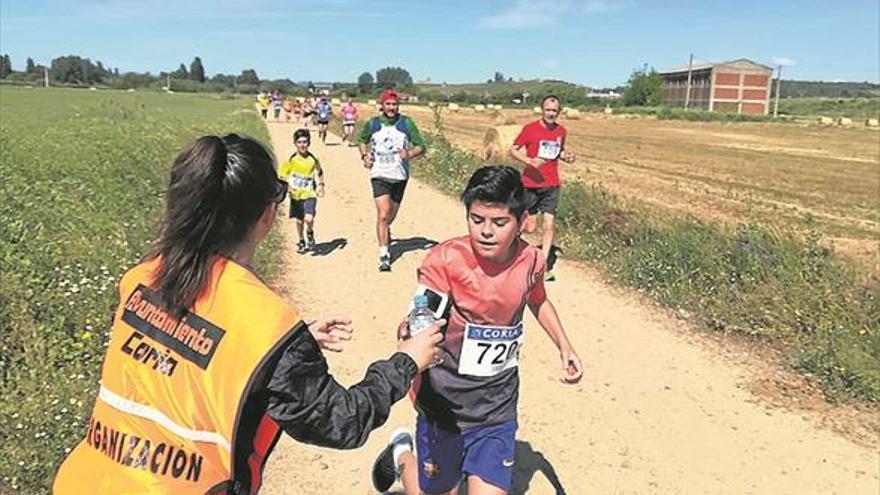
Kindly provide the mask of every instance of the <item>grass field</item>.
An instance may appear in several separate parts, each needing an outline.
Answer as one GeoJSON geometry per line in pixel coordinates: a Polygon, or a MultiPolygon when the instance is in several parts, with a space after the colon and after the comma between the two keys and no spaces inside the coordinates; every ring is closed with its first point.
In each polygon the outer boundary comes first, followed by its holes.
{"type": "MultiPolygon", "coordinates": [[[[58,462],[82,436],[95,395],[110,318],[118,297],[115,285],[122,273],[144,255],[156,233],[171,159],[188,142],[201,134],[235,132],[250,134],[267,142],[265,127],[256,116],[250,99],[222,99],[218,96],[0,87],[0,187],[3,199],[0,207],[0,437],[0,493],[46,493],[58,462]]],[[[273,238],[259,256],[263,274],[271,265],[273,238]]]]}
{"type": "MultiPolygon", "coordinates": [[[[876,119],[880,118],[880,97],[839,99],[835,98],[820,98],[786,98],[780,99],[779,112],[790,115],[807,116],[847,117],[857,120],[872,118],[876,119]]],[[[864,122],[856,122],[860,125],[864,122]]]]}
{"type": "MultiPolygon", "coordinates": [[[[690,122],[586,114],[579,120],[563,121],[569,130],[569,146],[580,156],[576,165],[563,167],[564,181],[600,186],[624,199],[675,215],[691,214],[698,218],[733,223],[752,220],[771,227],[819,231],[825,243],[858,262],[869,273],[878,273],[878,239],[880,235],[880,133],[862,128],[826,128],[793,124],[690,122]]],[[[455,144],[476,152],[482,151],[484,134],[491,126],[501,123],[523,124],[537,117],[527,111],[507,110],[495,115],[464,109],[457,113],[444,112],[447,137],[455,144]]],[[[419,106],[405,106],[404,111],[412,115],[422,128],[431,129],[431,109],[419,106]]],[[[361,112],[366,115],[371,111],[365,107],[361,112]]]]}

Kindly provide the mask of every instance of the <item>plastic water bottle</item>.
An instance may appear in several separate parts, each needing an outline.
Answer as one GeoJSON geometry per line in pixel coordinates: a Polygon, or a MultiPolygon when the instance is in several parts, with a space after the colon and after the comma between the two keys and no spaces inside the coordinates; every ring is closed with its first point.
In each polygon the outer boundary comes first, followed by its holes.
{"type": "Polygon", "coordinates": [[[416,295],[414,298],[414,306],[408,318],[408,324],[410,335],[414,336],[427,329],[437,321],[434,315],[428,306],[428,299],[426,295],[416,295]]]}

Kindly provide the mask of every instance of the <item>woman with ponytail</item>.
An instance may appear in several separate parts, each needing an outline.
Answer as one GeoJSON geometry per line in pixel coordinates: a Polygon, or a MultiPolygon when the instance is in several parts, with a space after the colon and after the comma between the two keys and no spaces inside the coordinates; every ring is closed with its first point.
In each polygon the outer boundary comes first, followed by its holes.
{"type": "Polygon", "coordinates": [[[53,489],[55,494],[177,493],[256,494],[261,486],[263,466],[282,431],[301,441],[333,448],[354,448],[363,444],[371,431],[384,423],[393,404],[405,395],[415,375],[434,362],[442,320],[430,330],[399,344],[397,351],[387,359],[370,364],[363,380],[346,390],[330,374],[322,350],[339,351],[351,335],[350,321],[338,317],[305,323],[295,309],[269,288],[251,267],[255,249],[272,229],[278,204],[286,197],[287,185],[277,178],[274,160],[264,146],[252,138],[231,134],[201,137],[179,154],[172,165],[161,234],[149,255],[120,279],[120,301],[114,316],[98,394],[84,439],[72,451],[58,470],[53,489]]]}

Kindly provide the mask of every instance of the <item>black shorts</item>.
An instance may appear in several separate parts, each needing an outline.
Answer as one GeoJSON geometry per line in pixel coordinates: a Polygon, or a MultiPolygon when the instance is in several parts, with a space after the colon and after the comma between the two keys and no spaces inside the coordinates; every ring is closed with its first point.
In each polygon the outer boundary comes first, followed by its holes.
{"type": "Polygon", "coordinates": [[[327,120],[317,119],[317,123],[320,125],[327,125],[329,124],[329,120],[327,120]]]}
{"type": "Polygon", "coordinates": [[[371,182],[374,199],[384,195],[390,195],[393,202],[397,203],[401,203],[404,195],[407,184],[407,180],[401,181],[389,181],[381,179],[373,178],[371,182]]]}
{"type": "Polygon", "coordinates": [[[554,187],[540,188],[526,188],[528,210],[529,214],[534,215],[540,212],[547,213],[555,215],[558,208],[559,196],[559,186],[554,187]]]}
{"type": "Polygon", "coordinates": [[[316,211],[317,198],[306,198],[308,199],[298,200],[291,199],[290,202],[289,218],[294,218],[302,220],[306,214],[312,215],[314,218],[316,211]]]}

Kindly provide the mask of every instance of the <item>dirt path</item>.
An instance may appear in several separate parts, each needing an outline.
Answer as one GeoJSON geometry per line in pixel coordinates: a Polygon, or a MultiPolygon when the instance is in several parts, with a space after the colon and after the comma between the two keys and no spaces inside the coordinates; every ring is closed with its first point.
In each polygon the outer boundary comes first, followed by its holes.
{"type": "MultiPolygon", "coordinates": [[[[595,273],[562,261],[556,271],[558,279],[547,289],[577,350],[586,364],[585,381],[573,387],[558,382],[557,352],[531,317],[526,322],[530,334],[522,359],[519,439],[514,493],[557,493],[554,483],[570,494],[700,493],[823,494],[876,494],[880,485],[877,451],[844,438],[794,413],[761,403],[746,389],[753,378],[749,369],[725,358],[682,328],[680,323],[621,291],[606,287],[595,273]]],[[[316,232],[325,256],[287,256],[287,273],[276,283],[307,317],[343,314],[355,320],[355,337],[343,354],[328,356],[333,374],[345,385],[357,382],[370,361],[388,356],[394,347],[394,329],[408,305],[425,239],[440,241],[465,232],[463,209],[452,199],[413,180],[393,231],[396,239],[416,239],[397,244],[412,249],[395,262],[390,275],[377,272],[373,206],[368,180],[354,147],[317,145],[312,147],[327,172],[327,197],[319,201],[316,232]]],[[[368,475],[373,460],[394,427],[413,424],[415,413],[406,399],[396,405],[387,424],[374,433],[364,448],[344,453],[300,444],[284,436],[265,471],[264,494],[373,494],[368,475]]],[[[292,153],[290,124],[268,125],[278,159],[292,153]]],[[[280,222],[292,254],[295,234],[291,221],[280,222]]]]}

